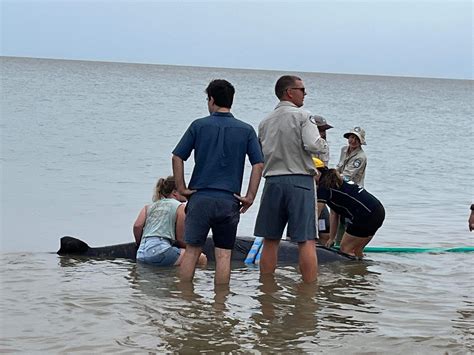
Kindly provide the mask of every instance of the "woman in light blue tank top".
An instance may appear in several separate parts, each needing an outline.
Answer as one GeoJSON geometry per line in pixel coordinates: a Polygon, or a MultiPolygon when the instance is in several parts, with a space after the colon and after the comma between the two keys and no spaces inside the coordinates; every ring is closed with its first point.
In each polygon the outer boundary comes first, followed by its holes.
{"type": "MultiPolygon", "coordinates": [[[[173,175],[166,178],[160,178],[156,185],[152,204],[144,206],[140,212],[133,226],[133,231],[136,242],[139,247],[137,251],[137,261],[158,266],[166,266],[179,265],[185,250],[185,244],[183,240],[184,234],[185,206],[185,197],[179,194],[176,189],[173,175]]],[[[197,264],[204,266],[207,262],[207,257],[202,253],[197,264]]]]}

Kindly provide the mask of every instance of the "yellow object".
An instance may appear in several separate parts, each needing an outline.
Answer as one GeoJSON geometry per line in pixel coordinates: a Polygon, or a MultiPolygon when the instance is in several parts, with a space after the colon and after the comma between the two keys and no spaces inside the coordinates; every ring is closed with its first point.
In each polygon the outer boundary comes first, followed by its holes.
{"type": "Polygon", "coordinates": [[[325,166],[324,162],[318,158],[314,157],[312,157],[313,162],[316,168],[324,168],[325,166]]]}

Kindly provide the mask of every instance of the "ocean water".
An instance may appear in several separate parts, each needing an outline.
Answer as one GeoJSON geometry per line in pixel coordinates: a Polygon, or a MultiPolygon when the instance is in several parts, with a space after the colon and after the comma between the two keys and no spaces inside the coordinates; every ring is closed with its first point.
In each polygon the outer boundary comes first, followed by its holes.
{"type": "MultiPolygon", "coordinates": [[[[310,287],[301,285],[295,267],[280,267],[273,280],[260,280],[256,268],[235,266],[229,289],[214,289],[212,267],[197,271],[194,289],[178,283],[175,269],[151,269],[123,260],[88,260],[55,256],[61,235],[73,235],[95,246],[133,241],[132,225],[142,206],[151,200],[155,180],[171,173],[171,151],[192,120],[207,115],[205,88],[213,78],[225,78],[236,86],[233,115],[257,127],[261,119],[277,105],[272,86],[282,72],[11,58],[2,57],[1,62],[1,315],[0,351],[53,353],[76,352],[158,353],[167,352],[282,352],[292,350],[301,353],[468,353],[474,351],[474,266],[472,254],[368,254],[365,263],[321,266],[318,284],[310,287]]],[[[295,73],[302,77],[308,91],[304,108],[323,116],[335,127],[327,132],[331,151],[330,165],[337,164],[340,147],[346,143],[342,135],[356,124],[366,129],[368,164],[365,187],[382,201],[387,210],[386,222],[370,244],[376,246],[453,247],[474,245],[474,234],[467,229],[469,206],[473,201],[473,100],[472,81],[305,73],[295,73]]],[[[251,235],[259,201],[242,217],[238,235],[251,235]]],[[[188,182],[192,167],[192,159],[185,164],[188,182]]],[[[247,168],[243,190],[249,177],[247,168]]]]}

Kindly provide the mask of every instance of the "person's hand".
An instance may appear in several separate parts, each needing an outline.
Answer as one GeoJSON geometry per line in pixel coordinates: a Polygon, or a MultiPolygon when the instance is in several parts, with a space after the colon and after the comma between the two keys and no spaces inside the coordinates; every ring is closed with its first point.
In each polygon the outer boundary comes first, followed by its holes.
{"type": "Polygon", "coordinates": [[[470,216],[468,220],[469,228],[470,231],[473,231],[474,229],[474,212],[472,209],[471,212],[470,216]]]}
{"type": "Polygon", "coordinates": [[[245,196],[243,197],[236,194],[233,195],[239,200],[241,204],[240,213],[244,213],[250,208],[254,201],[254,198],[252,197],[245,196]]]}
{"type": "Polygon", "coordinates": [[[334,239],[328,239],[325,244],[325,247],[330,248],[334,245],[334,239]]]}
{"type": "Polygon", "coordinates": [[[190,196],[198,190],[191,190],[187,188],[186,189],[178,190],[179,193],[188,199],[189,199],[190,196]]]}

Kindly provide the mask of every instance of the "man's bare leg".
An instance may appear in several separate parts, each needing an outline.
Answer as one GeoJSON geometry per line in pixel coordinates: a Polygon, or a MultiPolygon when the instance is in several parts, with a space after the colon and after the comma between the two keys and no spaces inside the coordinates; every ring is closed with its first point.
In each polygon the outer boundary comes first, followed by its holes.
{"type": "Polygon", "coordinates": [[[260,264],[260,274],[273,274],[276,268],[278,259],[278,252],[280,240],[264,239],[262,252],[260,261],[259,266],[260,264]]]}
{"type": "Polygon", "coordinates": [[[215,250],[216,263],[215,280],[215,284],[218,285],[225,284],[229,284],[230,280],[231,266],[231,254],[232,250],[219,248],[216,247],[215,250]]]}
{"type": "Polygon", "coordinates": [[[192,281],[194,277],[195,270],[197,262],[201,254],[202,248],[197,246],[187,245],[181,262],[180,269],[180,277],[181,281],[192,281]]]}
{"type": "Polygon", "coordinates": [[[303,279],[304,283],[309,283],[313,282],[317,279],[318,271],[318,266],[316,250],[316,245],[315,240],[309,240],[305,242],[298,243],[299,253],[299,266],[303,279]]]}

